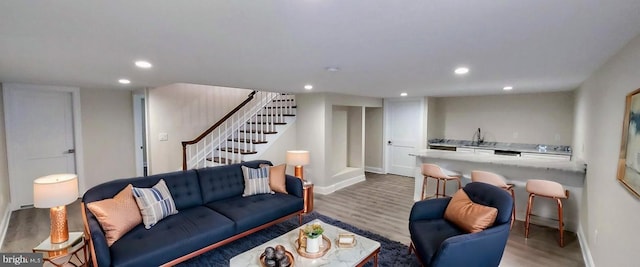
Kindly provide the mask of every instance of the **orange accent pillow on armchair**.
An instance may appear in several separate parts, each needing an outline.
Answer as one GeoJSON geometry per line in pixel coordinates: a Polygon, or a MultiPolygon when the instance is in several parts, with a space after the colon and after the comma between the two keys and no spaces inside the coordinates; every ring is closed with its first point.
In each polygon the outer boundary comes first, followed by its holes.
{"type": "Polygon", "coordinates": [[[470,233],[474,233],[482,231],[490,226],[494,223],[499,211],[495,208],[482,205],[473,202],[464,191],[463,189],[459,189],[453,196],[445,211],[444,218],[453,223],[462,229],[470,233]]]}

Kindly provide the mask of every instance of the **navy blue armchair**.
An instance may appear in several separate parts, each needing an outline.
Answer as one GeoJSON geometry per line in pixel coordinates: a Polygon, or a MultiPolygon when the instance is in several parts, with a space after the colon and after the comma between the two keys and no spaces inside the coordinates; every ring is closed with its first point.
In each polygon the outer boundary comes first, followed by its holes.
{"type": "Polygon", "coordinates": [[[498,266],[502,257],[509,235],[513,201],[511,196],[504,190],[489,184],[473,182],[466,185],[463,189],[474,203],[497,208],[498,212],[496,219],[493,225],[482,231],[475,233],[468,233],[450,222],[444,219],[445,210],[451,198],[441,198],[425,200],[416,202],[412,208],[409,220],[409,228],[412,242],[410,249],[414,251],[422,264],[426,266],[498,266]]]}

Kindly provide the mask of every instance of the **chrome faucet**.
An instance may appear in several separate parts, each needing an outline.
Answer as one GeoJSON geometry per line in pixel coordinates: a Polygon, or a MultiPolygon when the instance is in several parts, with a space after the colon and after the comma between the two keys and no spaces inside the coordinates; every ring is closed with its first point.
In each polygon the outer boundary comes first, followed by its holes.
{"type": "Polygon", "coordinates": [[[473,137],[472,138],[474,142],[478,145],[482,144],[484,142],[484,138],[481,133],[481,128],[478,128],[476,132],[475,132],[473,137]]]}

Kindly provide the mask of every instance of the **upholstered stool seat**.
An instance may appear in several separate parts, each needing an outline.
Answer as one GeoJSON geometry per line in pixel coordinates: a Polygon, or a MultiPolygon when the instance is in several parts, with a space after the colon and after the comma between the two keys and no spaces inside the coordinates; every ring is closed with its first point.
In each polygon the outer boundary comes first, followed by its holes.
{"type": "Polygon", "coordinates": [[[525,226],[525,237],[528,238],[531,212],[533,207],[533,201],[535,196],[539,196],[549,198],[556,200],[558,208],[558,224],[560,239],[559,244],[562,248],[564,245],[564,234],[563,211],[562,199],[567,199],[569,196],[569,191],[564,189],[562,185],[556,182],[544,180],[538,180],[534,179],[532,180],[528,180],[526,184],[526,189],[529,194],[528,206],[527,206],[525,226]]]}
{"type": "Polygon", "coordinates": [[[511,224],[512,228],[515,220],[516,209],[515,206],[515,199],[514,184],[506,183],[506,179],[501,175],[495,173],[484,171],[476,171],[471,171],[471,182],[481,182],[485,183],[490,184],[503,189],[507,191],[511,194],[513,201],[512,217],[511,224]]]}
{"type": "Polygon", "coordinates": [[[446,197],[446,185],[447,181],[455,180],[458,185],[458,189],[462,188],[460,179],[461,175],[460,173],[442,169],[442,168],[435,164],[424,163],[422,166],[423,183],[422,190],[422,200],[430,198],[446,197]],[[426,196],[426,192],[428,180],[428,178],[436,179],[436,190],[435,194],[430,196],[426,196]],[[440,182],[443,181],[442,192],[440,192],[440,182]]]}

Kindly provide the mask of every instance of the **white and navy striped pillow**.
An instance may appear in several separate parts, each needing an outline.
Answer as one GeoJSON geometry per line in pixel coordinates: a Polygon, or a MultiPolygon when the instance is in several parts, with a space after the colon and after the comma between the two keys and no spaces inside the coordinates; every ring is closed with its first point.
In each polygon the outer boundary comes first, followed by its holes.
{"type": "Polygon", "coordinates": [[[171,195],[163,179],[161,179],[158,183],[151,188],[139,188],[133,187],[132,191],[137,204],[140,210],[145,228],[149,229],[165,217],[178,213],[171,195]]]}
{"type": "Polygon", "coordinates": [[[244,190],[243,197],[259,194],[274,194],[269,185],[269,166],[255,169],[242,166],[242,170],[244,178],[245,185],[244,190]]]}

